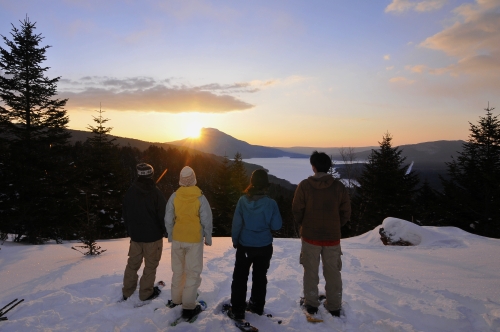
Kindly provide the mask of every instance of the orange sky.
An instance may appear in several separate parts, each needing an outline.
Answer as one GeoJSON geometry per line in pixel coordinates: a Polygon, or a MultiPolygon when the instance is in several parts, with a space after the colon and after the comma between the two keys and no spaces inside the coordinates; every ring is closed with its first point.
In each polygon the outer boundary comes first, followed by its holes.
{"type": "Polygon", "coordinates": [[[468,139],[469,122],[476,122],[488,105],[500,107],[500,2],[496,0],[398,0],[376,1],[356,0],[344,2],[322,0],[312,3],[255,0],[250,2],[172,1],[125,2],[116,0],[103,1],[91,0],[85,2],[61,0],[46,2],[21,0],[0,2],[0,34],[8,37],[12,26],[28,15],[49,48],[45,65],[50,67],[49,77],[61,76],[58,87],[59,97],[68,98],[69,128],[85,130],[101,105],[114,135],[158,142],[169,142],[187,137],[193,127],[212,127],[252,144],[283,147],[300,146],[324,147],[377,145],[386,131],[391,133],[396,145],[438,140],[468,139]]]}

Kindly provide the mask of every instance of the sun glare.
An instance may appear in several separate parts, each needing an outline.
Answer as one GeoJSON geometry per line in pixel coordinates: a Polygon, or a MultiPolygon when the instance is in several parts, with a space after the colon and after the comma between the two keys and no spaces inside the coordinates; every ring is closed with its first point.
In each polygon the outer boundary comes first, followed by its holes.
{"type": "Polygon", "coordinates": [[[197,124],[194,124],[187,128],[187,132],[186,132],[188,137],[191,138],[199,138],[199,137],[201,133],[201,126],[197,124]]]}

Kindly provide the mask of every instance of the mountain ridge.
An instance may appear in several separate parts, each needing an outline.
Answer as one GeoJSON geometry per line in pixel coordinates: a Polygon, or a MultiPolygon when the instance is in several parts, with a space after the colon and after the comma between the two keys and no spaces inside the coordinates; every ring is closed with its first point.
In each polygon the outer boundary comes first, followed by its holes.
{"type": "Polygon", "coordinates": [[[240,153],[243,159],[260,158],[274,158],[281,157],[302,158],[306,158],[309,156],[307,155],[299,153],[286,151],[276,148],[257,145],[253,145],[229,135],[215,128],[202,128],[199,138],[187,138],[180,140],[169,142],[166,144],[188,147],[196,150],[221,156],[228,156],[228,158],[232,158],[236,153],[240,153]]]}
{"type": "MultiPolygon", "coordinates": [[[[284,148],[275,148],[252,145],[213,128],[202,128],[205,135],[197,139],[187,139],[164,143],[143,141],[137,139],[120,137],[112,135],[118,145],[128,145],[144,150],[153,145],[165,148],[175,148],[188,151],[193,154],[206,154],[221,160],[225,154],[231,160],[238,151],[243,159],[288,157],[295,158],[309,158],[310,154],[315,150],[321,151],[331,155],[333,160],[341,161],[342,157],[336,147],[327,148],[302,147],[284,148]],[[204,139],[208,139],[204,144],[200,144],[204,139]],[[304,152],[299,153],[294,151],[304,152]]],[[[446,162],[450,162],[461,151],[464,141],[458,140],[440,140],[399,146],[402,151],[402,155],[406,158],[406,164],[414,163],[413,170],[420,174],[422,180],[426,179],[434,188],[441,189],[441,182],[440,177],[446,178],[447,174],[446,162]]],[[[352,159],[362,162],[367,160],[373,148],[377,150],[378,146],[353,148],[352,159]]],[[[72,137],[71,142],[84,141],[93,134],[90,131],[70,130],[72,137]]],[[[271,182],[283,184],[284,187],[294,188],[288,181],[277,178],[271,182]]],[[[245,166],[249,174],[260,166],[246,162],[245,166]]],[[[336,166],[342,168],[341,163],[336,166]]]]}
{"type": "MultiPolygon", "coordinates": [[[[116,139],[116,143],[120,145],[130,145],[138,148],[142,150],[147,149],[150,145],[154,145],[166,148],[179,148],[183,150],[188,150],[193,153],[211,154],[221,157],[225,155],[230,159],[238,152],[241,154],[243,159],[288,157],[295,158],[309,158],[310,154],[315,150],[326,153],[332,156],[334,160],[342,160],[339,150],[343,147],[292,147],[288,148],[278,147],[270,147],[258,145],[253,145],[241,140],[235,138],[215,128],[202,128],[202,135],[198,138],[187,138],[180,140],[168,142],[151,142],[138,139],[109,135],[116,139]],[[204,139],[209,141],[202,143],[204,139]]],[[[408,162],[438,163],[442,163],[451,161],[451,157],[455,157],[458,151],[462,151],[462,145],[466,141],[458,140],[439,140],[419,143],[401,145],[397,146],[401,149],[408,162]]],[[[363,147],[353,147],[353,156],[359,161],[366,160],[373,149],[378,149],[378,146],[367,146],[363,147]]],[[[85,141],[88,137],[92,136],[92,132],[72,129],[68,129],[72,135],[71,142],[81,141],[85,141]]]]}

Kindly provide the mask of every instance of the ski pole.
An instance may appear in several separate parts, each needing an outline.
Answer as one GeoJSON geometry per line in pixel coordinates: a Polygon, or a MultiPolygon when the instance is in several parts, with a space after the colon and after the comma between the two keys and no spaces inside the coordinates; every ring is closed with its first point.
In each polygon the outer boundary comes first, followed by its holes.
{"type": "Polygon", "coordinates": [[[18,300],[17,298],[15,299],[0,309],[0,317],[2,314],[4,309],[11,305],[13,303],[17,301],[18,300]]]}
{"type": "Polygon", "coordinates": [[[3,316],[8,312],[18,305],[25,300],[23,299],[20,300],[7,310],[4,312],[2,312],[0,316],[3,316]]]}

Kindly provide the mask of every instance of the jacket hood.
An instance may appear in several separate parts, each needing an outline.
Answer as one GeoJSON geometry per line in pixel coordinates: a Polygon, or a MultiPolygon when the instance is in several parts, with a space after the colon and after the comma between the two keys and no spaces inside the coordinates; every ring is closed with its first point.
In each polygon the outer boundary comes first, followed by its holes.
{"type": "Polygon", "coordinates": [[[246,194],[242,200],[243,208],[250,213],[260,213],[265,210],[269,208],[269,206],[271,203],[271,199],[264,199],[269,197],[266,195],[255,195],[252,197],[248,197],[246,194]]]}
{"type": "Polygon", "coordinates": [[[332,175],[324,173],[317,173],[316,175],[308,177],[307,182],[316,189],[322,189],[330,187],[336,180],[332,175]]]}
{"type": "Polygon", "coordinates": [[[150,178],[139,178],[134,182],[133,186],[137,188],[139,192],[143,194],[147,194],[155,190],[156,186],[155,182],[150,178]]]}
{"type": "Polygon", "coordinates": [[[176,192],[176,197],[182,199],[186,199],[197,198],[203,195],[202,191],[196,186],[191,186],[187,187],[181,186],[176,192]]]}

